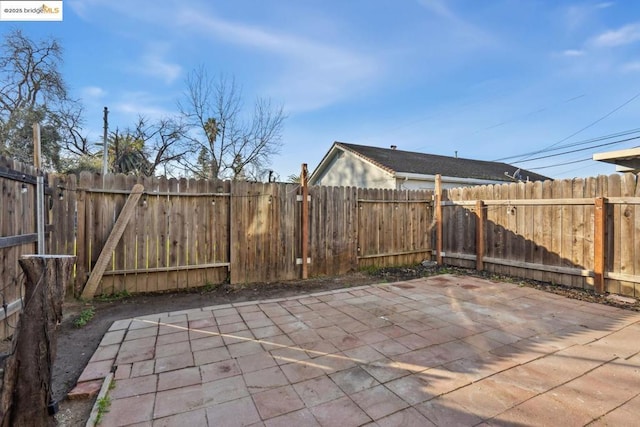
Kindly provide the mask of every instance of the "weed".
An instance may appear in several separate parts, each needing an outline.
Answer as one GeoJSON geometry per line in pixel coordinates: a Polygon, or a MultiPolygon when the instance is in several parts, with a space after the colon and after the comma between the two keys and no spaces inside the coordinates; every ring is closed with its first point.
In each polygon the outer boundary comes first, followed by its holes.
{"type": "Polygon", "coordinates": [[[201,293],[206,293],[211,292],[224,285],[223,283],[219,283],[217,284],[207,281],[205,285],[204,286],[200,288],[201,293]]]}
{"type": "Polygon", "coordinates": [[[371,275],[376,275],[380,272],[381,268],[381,267],[374,265],[368,265],[370,266],[365,266],[360,268],[359,270],[364,273],[371,275]]]}
{"type": "Polygon", "coordinates": [[[439,267],[437,274],[454,274],[455,272],[455,270],[454,269],[447,266],[443,266],[439,267]]]}
{"type": "Polygon", "coordinates": [[[110,295],[104,294],[98,295],[95,299],[102,302],[112,302],[128,298],[132,295],[125,289],[123,290],[110,295]]]}
{"type": "Polygon", "coordinates": [[[109,396],[106,396],[99,399],[98,398],[97,404],[97,408],[96,425],[100,424],[105,413],[108,412],[111,404],[111,400],[109,396]]]}
{"type": "MultiPolygon", "coordinates": [[[[96,417],[95,424],[96,425],[100,424],[105,413],[110,411],[111,399],[107,393],[105,396],[97,400],[96,404],[97,406],[97,413],[96,417]]],[[[115,379],[114,381],[113,378],[109,384],[108,390],[110,391],[114,389],[116,385],[115,379]]]]}
{"type": "Polygon", "coordinates": [[[94,316],[95,315],[95,311],[93,307],[89,307],[89,308],[84,309],[74,321],[74,325],[78,328],[84,327],[94,316]]]}

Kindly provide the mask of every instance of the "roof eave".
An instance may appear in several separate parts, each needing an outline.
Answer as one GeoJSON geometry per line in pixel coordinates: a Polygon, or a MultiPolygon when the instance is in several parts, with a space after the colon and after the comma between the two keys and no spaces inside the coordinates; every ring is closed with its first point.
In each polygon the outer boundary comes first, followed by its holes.
{"type": "Polygon", "coordinates": [[[344,149],[337,147],[337,142],[334,142],[332,146],[325,155],[322,159],[318,165],[311,174],[308,179],[311,182],[316,179],[316,177],[326,169],[330,162],[330,161],[335,155],[337,149],[344,151],[344,149]]]}
{"type": "MultiPolygon", "coordinates": [[[[506,183],[506,181],[483,179],[446,176],[441,175],[442,182],[449,183],[460,183],[478,185],[486,185],[506,183]]],[[[399,179],[408,179],[424,181],[435,181],[436,175],[399,172],[395,173],[395,177],[399,179]]]]}

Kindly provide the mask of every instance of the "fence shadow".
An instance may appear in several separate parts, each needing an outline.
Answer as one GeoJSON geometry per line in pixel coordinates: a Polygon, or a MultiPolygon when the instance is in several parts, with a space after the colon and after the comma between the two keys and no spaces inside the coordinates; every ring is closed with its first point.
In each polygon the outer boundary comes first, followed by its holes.
{"type": "Polygon", "coordinates": [[[488,186],[450,190],[444,195],[443,209],[443,249],[446,263],[475,269],[480,233],[484,247],[480,249],[486,270],[496,273],[593,290],[597,256],[601,255],[605,260],[603,273],[606,291],[631,296],[640,294],[640,262],[632,255],[635,239],[639,238],[635,232],[635,223],[640,216],[640,207],[632,196],[640,189],[636,184],[636,176],[631,174],[606,177],[488,186]],[[602,246],[596,246],[597,229],[595,202],[597,197],[605,197],[603,219],[604,225],[602,246]],[[480,226],[479,230],[477,209],[482,209],[480,226]],[[480,208],[476,202],[483,201],[480,208]]]}

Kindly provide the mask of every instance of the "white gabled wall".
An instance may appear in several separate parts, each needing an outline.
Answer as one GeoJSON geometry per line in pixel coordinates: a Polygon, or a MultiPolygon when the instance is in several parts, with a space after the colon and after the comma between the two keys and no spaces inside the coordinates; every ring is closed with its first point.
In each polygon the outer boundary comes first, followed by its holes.
{"type": "Polygon", "coordinates": [[[363,188],[383,188],[396,189],[396,182],[394,177],[389,173],[355,155],[355,154],[345,151],[338,151],[338,153],[330,162],[325,170],[316,180],[312,185],[337,186],[353,186],[363,188]]]}

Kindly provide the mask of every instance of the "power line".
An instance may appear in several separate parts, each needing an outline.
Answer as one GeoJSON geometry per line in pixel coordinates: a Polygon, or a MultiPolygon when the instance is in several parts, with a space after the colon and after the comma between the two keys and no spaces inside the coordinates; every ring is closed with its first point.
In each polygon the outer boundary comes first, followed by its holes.
{"type": "MultiPolygon", "coordinates": [[[[590,123],[586,126],[582,128],[568,136],[556,142],[539,151],[541,152],[545,152],[563,142],[571,138],[607,118],[627,105],[632,102],[640,96],[640,91],[632,97],[603,116],[590,123]]],[[[530,155],[521,160],[527,160],[532,155],[530,155]]]]}
{"type": "Polygon", "coordinates": [[[585,94],[580,94],[582,95],[575,96],[569,99],[553,104],[549,106],[542,107],[532,111],[519,115],[513,116],[498,123],[490,126],[479,129],[473,132],[472,135],[479,133],[479,132],[494,129],[506,125],[512,122],[538,114],[546,111],[555,107],[555,106],[571,102],[586,96],[585,94]]]}
{"type": "MultiPolygon", "coordinates": [[[[487,101],[486,96],[478,99],[469,99],[459,103],[447,106],[442,109],[435,111],[431,111],[419,117],[394,126],[383,129],[375,134],[366,135],[361,138],[355,138],[362,143],[369,141],[374,138],[390,134],[404,128],[408,128],[420,123],[439,116],[447,116],[457,115],[461,112],[471,108],[476,109],[478,104],[486,105],[487,101]]],[[[523,118],[549,110],[561,105],[569,103],[587,96],[586,94],[581,94],[564,100],[550,104],[529,112],[511,117],[493,125],[481,129],[477,129],[471,133],[472,135],[482,131],[488,130],[502,126],[523,118]]],[[[413,149],[418,152],[427,146],[421,146],[413,149]]],[[[498,94],[498,96],[509,94],[506,90],[498,94]]]]}
{"type": "Polygon", "coordinates": [[[538,170],[551,168],[573,164],[592,160],[592,158],[585,158],[587,159],[583,159],[574,161],[559,163],[557,164],[540,167],[533,168],[529,168],[526,170],[538,170]]]}
{"type": "Polygon", "coordinates": [[[554,154],[550,154],[545,156],[541,156],[536,158],[532,158],[525,160],[513,162],[518,164],[537,160],[554,157],[577,152],[589,150],[595,148],[614,145],[633,140],[640,139],[640,136],[624,139],[602,144],[595,145],[583,148],[572,150],[554,154]]]}
{"type": "MultiPolygon", "coordinates": [[[[591,138],[570,143],[558,146],[549,150],[538,150],[517,155],[501,158],[493,161],[503,161],[508,160],[539,154],[550,151],[554,151],[566,148],[569,148],[590,143],[597,142],[617,137],[631,135],[640,132],[640,128],[632,129],[602,136],[591,138]]],[[[518,164],[518,161],[513,162],[518,164]]]]}

